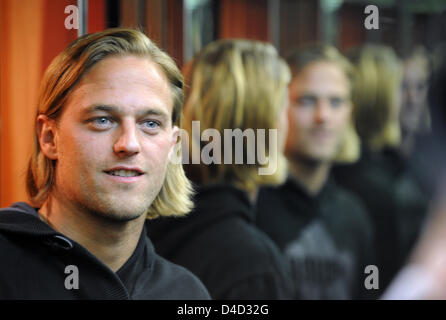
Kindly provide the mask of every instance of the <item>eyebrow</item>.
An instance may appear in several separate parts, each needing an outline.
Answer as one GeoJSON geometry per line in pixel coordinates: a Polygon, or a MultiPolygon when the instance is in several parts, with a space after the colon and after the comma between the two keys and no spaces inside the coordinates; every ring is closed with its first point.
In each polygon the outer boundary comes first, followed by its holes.
{"type": "MultiPolygon", "coordinates": [[[[88,114],[100,111],[114,114],[118,114],[122,113],[119,107],[111,105],[94,105],[85,109],[82,113],[84,114],[88,114]]],[[[157,108],[153,107],[149,107],[141,112],[138,112],[138,116],[140,116],[144,117],[149,115],[153,115],[162,117],[166,119],[170,118],[169,117],[167,113],[157,108]]]]}

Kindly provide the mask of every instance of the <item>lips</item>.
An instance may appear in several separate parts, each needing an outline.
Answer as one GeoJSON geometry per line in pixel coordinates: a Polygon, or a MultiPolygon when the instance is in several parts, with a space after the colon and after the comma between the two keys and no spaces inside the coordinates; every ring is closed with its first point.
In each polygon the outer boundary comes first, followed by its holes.
{"type": "Polygon", "coordinates": [[[329,131],[325,130],[315,130],[311,132],[312,136],[318,139],[328,139],[333,137],[333,133],[329,131]]]}
{"type": "Polygon", "coordinates": [[[144,173],[141,169],[137,168],[129,167],[116,167],[103,171],[107,174],[112,176],[128,178],[129,177],[136,177],[144,174],[144,173]]]}

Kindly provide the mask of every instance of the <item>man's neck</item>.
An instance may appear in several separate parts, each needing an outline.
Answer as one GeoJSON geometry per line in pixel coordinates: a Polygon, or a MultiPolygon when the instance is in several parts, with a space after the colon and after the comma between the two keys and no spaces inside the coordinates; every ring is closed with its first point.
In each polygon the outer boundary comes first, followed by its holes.
{"type": "Polygon", "coordinates": [[[292,178],[298,182],[310,195],[314,195],[318,194],[325,184],[328,178],[330,172],[331,164],[330,162],[325,162],[309,161],[301,159],[289,159],[289,172],[292,178]]]}
{"type": "Polygon", "coordinates": [[[402,130],[401,134],[402,136],[400,146],[400,153],[406,157],[410,157],[409,156],[413,149],[415,142],[415,134],[406,130],[402,130]]]}
{"type": "Polygon", "coordinates": [[[115,272],[128,260],[134,251],[138,242],[144,225],[145,217],[144,215],[136,219],[126,222],[121,222],[111,221],[104,217],[69,206],[64,205],[53,198],[48,200],[39,211],[42,220],[59,232],[74,240],[85,248],[115,272]]]}

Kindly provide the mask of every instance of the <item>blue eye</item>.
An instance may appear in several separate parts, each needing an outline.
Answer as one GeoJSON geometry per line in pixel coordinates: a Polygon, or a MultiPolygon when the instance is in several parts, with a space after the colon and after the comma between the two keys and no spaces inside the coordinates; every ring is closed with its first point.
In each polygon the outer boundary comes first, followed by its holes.
{"type": "Polygon", "coordinates": [[[160,125],[157,121],[149,120],[147,121],[145,121],[144,124],[147,128],[152,129],[157,129],[160,125]]]}
{"type": "Polygon", "coordinates": [[[331,106],[336,108],[337,107],[341,106],[343,104],[343,100],[340,98],[331,98],[330,100],[331,106]]]}
{"type": "Polygon", "coordinates": [[[343,97],[330,97],[330,103],[332,108],[337,108],[342,107],[348,104],[348,99],[343,97]]]}
{"type": "Polygon", "coordinates": [[[99,118],[98,118],[94,120],[97,124],[101,125],[105,125],[109,123],[111,121],[105,117],[101,117],[99,118]]]}
{"type": "Polygon", "coordinates": [[[298,101],[299,105],[303,107],[311,107],[315,105],[317,101],[317,98],[313,96],[309,96],[309,95],[307,96],[302,96],[298,101]]]}
{"type": "Polygon", "coordinates": [[[95,118],[94,118],[89,121],[91,126],[95,129],[101,130],[103,129],[107,129],[111,127],[113,123],[112,124],[112,120],[107,117],[97,117],[95,118]]]}

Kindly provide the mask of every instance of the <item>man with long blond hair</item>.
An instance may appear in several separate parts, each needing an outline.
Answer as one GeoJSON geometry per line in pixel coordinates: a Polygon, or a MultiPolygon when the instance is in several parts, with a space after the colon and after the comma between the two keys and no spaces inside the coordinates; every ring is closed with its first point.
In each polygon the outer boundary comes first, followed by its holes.
{"type": "Polygon", "coordinates": [[[129,29],[112,29],[80,37],[55,58],[44,75],[36,115],[34,149],[28,166],[27,187],[31,203],[18,203],[0,211],[0,249],[1,253],[0,298],[16,299],[208,299],[209,295],[200,281],[188,271],[158,256],[144,230],[146,219],[164,215],[184,215],[192,206],[190,199],[191,188],[181,166],[170,161],[173,156],[181,122],[183,77],[172,60],[141,32],[129,29]]]}

